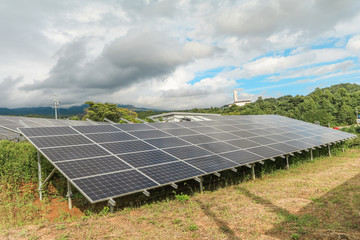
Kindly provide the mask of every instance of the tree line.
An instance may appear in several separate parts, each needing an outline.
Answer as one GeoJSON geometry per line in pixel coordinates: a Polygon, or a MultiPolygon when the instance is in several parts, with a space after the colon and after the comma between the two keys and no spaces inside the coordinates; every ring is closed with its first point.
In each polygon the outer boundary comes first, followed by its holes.
{"type": "Polygon", "coordinates": [[[298,95],[294,96],[288,95],[277,98],[268,98],[264,99],[260,97],[254,102],[241,107],[234,105],[229,107],[225,106],[218,108],[197,109],[197,108],[190,110],[191,112],[206,113],[216,113],[228,115],[250,115],[275,114],[314,123],[314,122],[319,121],[321,125],[328,125],[329,123],[333,126],[346,125],[350,125],[356,123],[356,108],[360,109],[360,85],[347,83],[345,84],[340,84],[325,88],[317,88],[311,93],[306,96],[298,95]]]}

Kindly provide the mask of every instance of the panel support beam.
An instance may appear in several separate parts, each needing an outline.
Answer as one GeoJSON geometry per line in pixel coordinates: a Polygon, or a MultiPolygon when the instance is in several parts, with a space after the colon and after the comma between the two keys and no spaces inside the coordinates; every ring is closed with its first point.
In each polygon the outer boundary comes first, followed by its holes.
{"type": "Polygon", "coordinates": [[[146,189],[145,191],[144,189],[143,194],[148,197],[150,196],[150,191],[149,193],[146,189]]]}
{"type": "Polygon", "coordinates": [[[219,174],[221,173],[216,172],[214,172],[214,175],[218,177],[222,176],[219,174]]]}
{"type": "Polygon", "coordinates": [[[235,168],[231,168],[231,171],[236,172],[237,172],[237,169],[235,168]]]}
{"type": "Polygon", "coordinates": [[[175,188],[173,189],[178,189],[178,185],[174,183],[171,183],[171,187],[175,188]]]}
{"type": "Polygon", "coordinates": [[[251,164],[251,171],[252,179],[255,180],[255,168],[254,170],[255,164],[253,164],[255,163],[251,164]]]}
{"type": "Polygon", "coordinates": [[[41,173],[42,175],[41,170],[42,172],[41,165],[41,158],[40,153],[41,152],[37,151],[38,165],[38,173],[39,187],[38,189],[39,193],[39,197],[41,201],[42,199],[42,177],[41,173]]]}
{"type": "Polygon", "coordinates": [[[44,186],[50,179],[54,174],[56,170],[56,168],[54,168],[48,176],[41,185],[44,186]]]}
{"type": "Polygon", "coordinates": [[[67,195],[68,199],[69,209],[72,209],[72,198],[71,200],[72,193],[71,188],[71,184],[69,180],[67,180],[67,189],[68,187],[67,195]]]}
{"type": "Polygon", "coordinates": [[[311,161],[313,161],[313,148],[311,148],[310,151],[311,161]]]}
{"type": "Polygon", "coordinates": [[[114,201],[113,198],[110,198],[108,201],[108,205],[111,213],[115,212],[114,211],[114,208],[116,205],[115,199],[114,201]]]}
{"type": "Polygon", "coordinates": [[[198,178],[200,177],[196,177],[195,179],[198,183],[199,181],[200,189],[200,193],[203,193],[203,181],[202,177],[198,178]]]}
{"type": "Polygon", "coordinates": [[[286,168],[288,171],[289,167],[289,155],[286,155],[286,168]]]}
{"type": "Polygon", "coordinates": [[[329,143],[328,145],[328,152],[330,158],[331,156],[331,148],[329,143]]]}

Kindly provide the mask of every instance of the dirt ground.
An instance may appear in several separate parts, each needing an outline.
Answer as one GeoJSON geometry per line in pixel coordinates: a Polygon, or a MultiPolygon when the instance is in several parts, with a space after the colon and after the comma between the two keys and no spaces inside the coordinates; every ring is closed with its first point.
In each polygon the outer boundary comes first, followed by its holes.
{"type": "Polygon", "coordinates": [[[30,225],[19,228],[6,230],[0,234],[0,239],[154,239],[360,239],[360,149],[352,149],[339,156],[327,157],[293,166],[288,170],[280,170],[256,180],[221,188],[213,192],[206,191],[202,194],[196,194],[187,200],[170,200],[144,205],[138,208],[126,208],[118,211],[113,214],[87,216],[76,207],[70,212],[67,207],[67,202],[54,200],[51,209],[44,209],[44,217],[48,219],[47,223],[39,225],[30,225]],[[68,221],[56,222],[63,215],[68,221]]]}

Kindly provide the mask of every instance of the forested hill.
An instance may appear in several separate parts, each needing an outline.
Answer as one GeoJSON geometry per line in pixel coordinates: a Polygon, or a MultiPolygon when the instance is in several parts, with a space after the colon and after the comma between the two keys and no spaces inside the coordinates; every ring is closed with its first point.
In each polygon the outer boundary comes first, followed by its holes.
{"type": "Polygon", "coordinates": [[[306,96],[298,95],[294,96],[288,95],[277,98],[270,98],[264,99],[260,97],[254,102],[241,107],[235,106],[219,108],[201,109],[192,109],[191,112],[204,112],[211,113],[251,115],[266,114],[276,114],[310,122],[320,121],[321,125],[326,125],[329,123],[332,125],[344,125],[356,123],[356,108],[360,109],[360,85],[347,83],[348,84],[340,84],[321,89],[318,88],[313,92],[306,96]]]}

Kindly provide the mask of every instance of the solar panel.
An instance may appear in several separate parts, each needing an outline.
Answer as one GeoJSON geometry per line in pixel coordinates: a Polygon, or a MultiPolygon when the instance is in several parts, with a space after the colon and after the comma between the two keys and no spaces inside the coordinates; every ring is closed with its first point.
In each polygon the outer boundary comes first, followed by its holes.
{"type": "Polygon", "coordinates": [[[184,180],[198,176],[203,174],[205,173],[183,162],[178,161],[178,162],[171,163],[157,166],[147,167],[139,169],[141,172],[153,179],[157,182],[161,184],[169,183],[184,180]]]}
{"type": "Polygon", "coordinates": [[[118,155],[119,157],[129,164],[137,168],[140,167],[153,165],[168,162],[177,161],[177,159],[162,151],[158,150],[153,150],[155,151],[150,151],[142,152],[127,154],[118,155]]]}
{"type": "Polygon", "coordinates": [[[85,137],[81,135],[67,135],[65,136],[59,136],[41,137],[37,137],[29,138],[29,140],[33,142],[35,145],[40,147],[41,148],[53,147],[62,146],[68,146],[75,145],[88,144],[92,143],[90,140],[85,137]]]}
{"type": "Polygon", "coordinates": [[[125,171],[116,173],[97,176],[74,180],[73,179],[73,183],[90,199],[94,202],[112,197],[123,195],[157,186],[158,184],[144,175],[139,172],[135,170],[129,170],[125,171]]]}
{"type": "Polygon", "coordinates": [[[238,148],[224,142],[215,142],[211,143],[207,143],[198,145],[198,146],[207,150],[214,153],[220,153],[237,150],[238,148]]]}
{"type": "Polygon", "coordinates": [[[96,175],[129,169],[132,168],[131,167],[114,156],[105,156],[107,157],[89,158],[80,160],[60,162],[54,164],[61,169],[63,173],[71,179],[79,178],[89,176],[96,175]]]}
{"type": "Polygon", "coordinates": [[[196,144],[212,142],[217,141],[217,140],[208,136],[204,135],[190,135],[192,136],[187,136],[179,137],[182,139],[191,143],[196,144]]]}
{"type": "Polygon", "coordinates": [[[169,137],[167,138],[152,139],[144,140],[148,143],[156,147],[161,148],[165,148],[183,146],[191,144],[181,139],[174,137],[169,137]]]}
{"type": "Polygon", "coordinates": [[[87,145],[73,146],[64,147],[50,148],[42,149],[42,152],[50,159],[54,162],[68,160],[77,159],[88,158],[93,157],[110,155],[109,153],[100,147],[95,144],[91,144],[87,145]]]}
{"type": "Polygon", "coordinates": [[[45,136],[64,135],[78,134],[79,133],[69,127],[41,127],[39,128],[23,128],[21,129],[22,133],[28,137],[45,136]]]}
{"type": "Polygon", "coordinates": [[[212,155],[212,153],[208,151],[203,149],[196,146],[183,146],[185,147],[180,147],[165,149],[163,150],[170,154],[178,158],[183,160],[186,159],[197,157],[209,155],[212,155]]]}
{"type": "Polygon", "coordinates": [[[109,133],[101,133],[89,134],[85,134],[85,136],[89,138],[93,141],[97,143],[115,142],[119,141],[136,140],[136,138],[127,133],[123,132],[113,132],[109,133]]]}
{"type": "Polygon", "coordinates": [[[144,151],[154,149],[152,146],[142,141],[138,140],[132,140],[134,141],[119,142],[107,143],[99,144],[103,147],[109,151],[114,154],[128,153],[133,152],[144,151]]]}
{"type": "Polygon", "coordinates": [[[186,160],[186,162],[200,169],[205,172],[209,173],[231,168],[238,166],[238,164],[228,160],[218,155],[210,155],[212,156],[195,158],[188,160],[186,160]]]}
{"type": "Polygon", "coordinates": [[[103,132],[101,133],[108,132],[116,132],[121,131],[115,127],[111,125],[90,125],[88,126],[74,126],[73,128],[80,132],[81,133],[96,133],[103,132]]]}
{"type": "Polygon", "coordinates": [[[170,135],[164,132],[157,130],[148,130],[146,131],[135,131],[131,133],[133,135],[137,137],[137,138],[144,139],[160,138],[163,137],[169,137],[170,135]]]}
{"type": "MultiPolygon", "coordinates": [[[[112,124],[67,126],[54,127],[58,123],[46,120],[40,124],[47,124],[52,127],[28,128],[19,129],[47,158],[91,202],[96,202],[141,191],[227,169],[264,160],[340,140],[344,140],[354,135],[278,116],[216,116],[215,121],[205,116],[198,122],[158,123],[146,124],[112,124]]],[[[14,124],[9,118],[7,124],[14,124]]],[[[30,124],[36,125],[41,123],[34,122],[30,124]]]]}
{"type": "Polygon", "coordinates": [[[239,150],[235,151],[226,153],[220,154],[221,156],[236,162],[242,165],[242,164],[246,164],[262,160],[264,160],[264,157],[252,153],[245,150],[239,150]]]}

